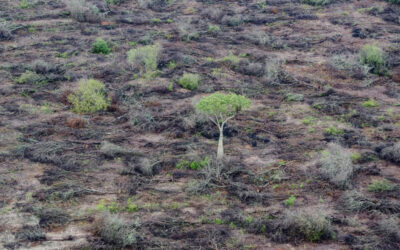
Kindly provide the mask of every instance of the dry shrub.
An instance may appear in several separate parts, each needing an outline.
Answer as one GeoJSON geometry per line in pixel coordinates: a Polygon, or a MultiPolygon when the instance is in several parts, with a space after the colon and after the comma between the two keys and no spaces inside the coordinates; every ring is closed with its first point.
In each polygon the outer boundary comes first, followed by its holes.
{"type": "Polygon", "coordinates": [[[322,177],[328,179],[332,183],[339,187],[343,188],[349,185],[349,182],[354,172],[354,168],[351,157],[351,153],[339,145],[331,142],[328,146],[327,150],[322,153],[322,157],[320,160],[320,173],[322,177]]]}
{"type": "Polygon", "coordinates": [[[67,117],[66,125],[71,128],[84,128],[86,124],[86,121],[84,119],[75,117],[69,117],[68,119],[67,117]]]}

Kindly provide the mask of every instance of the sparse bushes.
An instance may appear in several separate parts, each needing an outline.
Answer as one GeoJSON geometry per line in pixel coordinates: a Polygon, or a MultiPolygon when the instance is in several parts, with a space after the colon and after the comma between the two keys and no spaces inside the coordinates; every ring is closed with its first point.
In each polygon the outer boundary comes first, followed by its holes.
{"type": "Polygon", "coordinates": [[[136,244],[139,238],[139,233],[135,230],[139,225],[138,221],[132,222],[127,222],[121,218],[115,215],[107,214],[98,225],[98,233],[101,238],[105,243],[113,245],[117,247],[124,248],[130,246],[132,246],[136,244]]]}
{"type": "Polygon", "coordinates": [[[130,65],[139,69],[140,73],[145,75],[145,77],[150,78],[154,73],[157,69],[158,63],[157,58],[160,50],[160,46],[158,45],[150,45],[141,47],[129,50],[127,54],[128,58],[128,62],[130,65]]]}
{"type": "Polygon", "coordinates": [[[304,240],[312,242],[316,242],[327,239],[331,239],[334,237],[334,233],[332,229],[331,224],[323,210],[308,208],[308,209],[289,211],[286,214],[281,226],[286,232],[290,236],[295,238],[299,238],[304,240]]]}
{"type": "Polygon", "coordinates": [[[71,17],[80,22],[88,22],[93,23],[101,21],[101,16],[99,12],[99,10],[96,6],[89,2],[84,0],[67,0],[69,1],[65,1],[71,17]]]}
{"type": "Polygon", "coordinates": [[[385,73],[386,71],[386,66],[385,57],[384,53],[382,49],[373,44],[369,44],[371,45],[366,45],[360,50],[359,54],[361,63],[370,67],[373,73],[381,75],[385,73]]]}
{"type": "Polygon", "coordinates": [[[106,40],[105,42],[102,38],[98,38],[95,40],[97,41],[92,44],[92,53],[98,54],[102,54],[106,55],[110,53],[110,48],[108,46],[106,40]]]}
{"type": "Polygon", "coordinates": [[[323,177],[327,179],[332,183],[342,188],[348,186],[350,178],[352,177],[354,171],[354,167],[351,158],[351,153],[347,151],[338,144],[330,143],[327,150],[322,153],[322,157],[320,161],[320,172],[323,177]]]}
{"type": "Polygon", "coordinates": [[[390,3],[395,4],[400,4],[400,0],[386,0],[390,3]]]}
{"type": "Polygon", "coordinates": [[[82,80],[79,84],[78,89],[73,93],[68,96],[68,100],[72,105],[72,111],[80,114],[87,113],[92,113],[103,110],[106,110],[110,104],[110,100],[105,94],[105,88],[104,84],[99,81],[92,79],[87,80],[82,80]]]}
{"type": "Polygon", "coordinates": [[[190,90],[195,90],[198,86],[200,82],[201,79],[199,75],[195,74],[186,73],[178,80],[178,84],[184,88],[190,90]]]}

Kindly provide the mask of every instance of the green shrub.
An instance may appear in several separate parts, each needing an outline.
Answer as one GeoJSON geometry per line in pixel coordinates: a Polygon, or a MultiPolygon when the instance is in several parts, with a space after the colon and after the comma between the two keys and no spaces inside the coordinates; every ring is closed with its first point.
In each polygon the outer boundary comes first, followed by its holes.
{"type": "Polygon", "coordinates": [[[239,63],[241,59],[241,58],[235,55],[230,51],[228,56],[226,56],[218,60],[218,61],[228,65],[230,67],[236,67],[239,63]]]}
{"type": "Polygon", "coordinates": [[[372,72],[376,74],[383,75],[386,71],[385,60],[385,56],[383,50],[375,45],[373,44],[369,44],[371,45],[366,45],[360,50],[359,54],[361,63],[365,65],[367,65],[372,68],[372,72]]]}
{"type": "Polygon", "coordinates": [[[314,6],[321,6],[326,5],[332,2],[330,1],[332,0],[303,0],[303,3],[308,4],[314,6]]]}
{"type": "Polygon", "coordinates": [[[72,111],[80,114],[87,113],[93,113],[97,111],[106,110],[110,104],[110,99],[106,97],[105,92],[105,88],[104,84],[99,81],[92,79],[86,80],[82,80],[79,84],[78,89],[73,93],[68,96],[68,100],[72,105],[72,111]]]}
{"type": "Polygon", "coordinates": [[[400,4],[400,0],[386,0],[390,3],[395,4],[400,4]]]}
{"type": "Polygon", "coordinates": [[[200,76],[196,74],[192,74],[186,73],[178,80],[178,84],[184,88],[189,90],[193,90],[197,88],[200,82],[200,76]]]}
{"type": "Polygon", "coordinates": [[[181,169],[186,169],[199,170],[203,168],[205,166],[210,163],[210,159],[209,157],[205,157],[203,160],[193,161],[182,160],[180,161],[176,164],[176,168],[181,169]]]}
{"type": "Polygon", "coordinates": [[[380,105],[377,101],[371,98],[369,100],[362,103],[362,106],[365,107],[369,108],[374,107],[379,107],[380,105]]]}
{"type": "Polygon", "coordinates": [[[42,76],[32,71],[26,71],[19,77],[14,80],[16,83],[21,84],[45,84],[46,82],[45,78],[42,76]]]}
{"type": "Polygon", "coordinates": [[[294,195],[292,195],[286,200],[284,201],[286,202],[284,202],[286,206],[293,206],[295,202],[296,198],[294,195]]]}
{"type": "Polygon", "coordinates": [[[99,54],[104,54],[106,55],[110,53],[110,48],[108,46],[106,40],[105,42],[102,38],[98,38],[95,40],[97,41],[92,44],[92,53],[99,54]]]}
{"type": "Polygon", "coordinates": [[[390,191],[394,190],[395,186],[394,184],[390,182],[385,179],[381,180],[373,180],[371,184],[368,186],[367,190],[370,192],[381,192],[390,191]]]}
{"type": "Polygon", "coordinates": [[[341,129],[335,127],[331,125],[331,126],[325,129],[324,132],[329,135],[340,135],[344,134],[344,131],[341,129]]]}
{"type": "Polygon", "coordinates": [[[128,62],[131,66],[136,67],[138,68],[141,74],[145,74],[145,76],[150,78],[157,69],[158,64],[157,59],[158,54],[160,49],[159,45],[148,45],[146,46],[145,46],[129,50],[127,54],[128,58],[128,62]]]}
{"type": "Polygon", "coordinates": [[[219,26],[217,25],[209,25],[208,28],[208,33],[215,34],[219,33],[221,30],[219,26]]]}

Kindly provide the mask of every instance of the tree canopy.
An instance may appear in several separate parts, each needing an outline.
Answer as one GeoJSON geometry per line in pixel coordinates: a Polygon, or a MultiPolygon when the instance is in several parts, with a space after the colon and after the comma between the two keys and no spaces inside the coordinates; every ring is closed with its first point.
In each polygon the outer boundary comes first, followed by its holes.
{"type": "Polygon", "coordinates": [[[226,94],[217,92],[201,99],[196,105],[196,109],[206,115],[214,118],[215,117],[222,122],[227,118],[233,116],[237,113],[241,111],[241,110],[250,106],[251,102],[249,99],[244,96],[235,94],[234,93],[226,94]]]}

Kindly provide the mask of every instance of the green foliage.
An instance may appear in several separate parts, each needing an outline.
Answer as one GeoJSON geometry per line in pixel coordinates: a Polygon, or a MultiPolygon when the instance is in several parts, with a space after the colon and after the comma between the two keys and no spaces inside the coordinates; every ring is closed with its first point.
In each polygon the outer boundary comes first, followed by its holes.
{"type": "Polygon", "coordinates": [[[353,153],[351,156],[352,161],[356,163],[357,162],[361,159],[361,154],[359,153],[353,153]]]}
{"type": "Polygon", "coordinates": [[[221,28],[217,25],[209,25],[208,28],[208,33],[215,34],[219,33],[221,30],[221,28]]]}
{"type": "Polygon", "coordinates": [[[244,96],[235,94],[234,93],[226,94],[217,92],[201,99],[197,104],[195,108],[204,114],[212,117],[217,116],[222,116],[226,118],[234,115],[244,109],[250,107],[251,103],[249,99],[244,96]]]}
{"type": "Polygon", "coordinates": [[[293,206],[295,202],[296,198],[294,195],[292,195],[286,200],[284,201],[286,202],[284,202],[286,206],[293,206]]]}
{"type": "Polygon", "coordinates": [[[400,0],[385,0],[388,1],[389,3],[396,4],[400,4],[400,0]]]}
{"type": "Polygon", "coordinates": [[[288,101],[303,101],[304,99],[304,95],[302,94],[291,93],[287,93],[285,96],[285,100],[288,101]]]}
{"type": "Polygon", "coordinates": [[[331,125],[331,126],[325,129],[324,132],[329,135],[340,135],[344,134],[344,131],[343,130],[338,128],[331,125]]]}
{"type": "Polygon", "coordinates": [[[26,71],[19,77],[14,80],[16,83],[21,84],[45,84],[46,82],[45,78],[42,76],[32,71],[26,71]]]}
{"type": "Polygon", "coordinates": [[[370,192],[383,192],[390,191],[394,190],[395,186],[394,184],[390,182],[385,179],[381,180],[373,180],[371,184],[368,186],[367,190],[370,192]]]}
{"type": "Polygon", "coordinates": [[[181,169],[186,169],[199,170],[203,168],[205,166],[210,163],[210,159],[209,157],[205,157],[203,160],[195,161],[191,161],[191,162],[186,160],[182,160],[180,161],[176,164],[176,168],[181,169]]]}
{"type": "Polygon", "coordinates": [[[110,53],[110,48],[108,46],[106,41],[105,41],[101,38],[97,38],[95,42],[92,45],[92,53],[99,54],[104,54],[106,55],[110,53]]]}
{"type": "Polygon", "coordinates": [[[332,1],[330,0],[303,0],[303,3],[308,4],[314,6],[321,6],[329,4],[332,1]]]}
{"type": "Polygon", "coordinates": [[[158,54],[160,49],[159,45],[149,45],[141,47],[129,50],[127,54],[128,56],[128,63],[132,66],[138,68],[141,74],[145,74],[146,78],[151,78],[153,74],[157,69],[158,64],[157,59],[158,54]]]}
{"type": "Polygon", "coordinates": [[[22,9],[26,9],[30,7],[30,6],[27,1],[28,0],[21,0],[20,4],[19,5],[20,8],[22,9]]]}
{"type": "Polygon", "coordinates": [[[375,100],[371,98],[369,100],[362,103],[362,106],[365,107],[369,108],[374,107],[378,107],[380,106],[379,102],[378,102],[375,100]]]}
{"type": "Polygon", "coordinates": [[[384,53],[382,49],[373,44],[368,44],[370,45],[366,45],[359,51],[360,60],[362,64],[367,65],[372,68],[372,72],[376,74],[383,75],[386,71],[386,66],[385,57],[384,53]]]}
{"type": "Polygon", "coordinates": [[[105,88],[104,84],[99,81],[92,79],[86,80],[82,80],[79,84],[78,89],[73,93],[68,96],[68,100],[72,105],[72,111],[81,114],[88,113],[92,113],[103,110],[106,110],[110,104],[110,99],[106,97],[105,92],[105,88]]]}
{"type": "Polygon", "coordinates": [[[193,90],[197,88],[199,84],[201,79],[199,75],[195,74],[186,73],[178,80],[178,84],[184,88],[189,90],[193,90]]]}
{"type": "Polygon", "coordinates": [[[226,64],[231,67],[236,66],[238,65],[241,59],[239,59],[241,58],[235,55],[230,51],[228,56],[226,56],[222,58],[219,60],[218,61],[226,64]]]}

